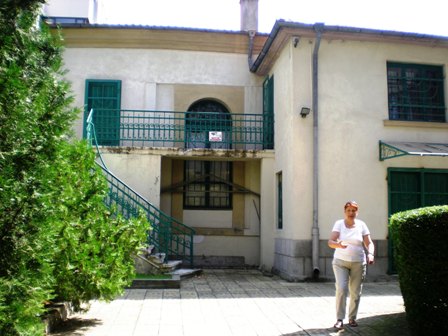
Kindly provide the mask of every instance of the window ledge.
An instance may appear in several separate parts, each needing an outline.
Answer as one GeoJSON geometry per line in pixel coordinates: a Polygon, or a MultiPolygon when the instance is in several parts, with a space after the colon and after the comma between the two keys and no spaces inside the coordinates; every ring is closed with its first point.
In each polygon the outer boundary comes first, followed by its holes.
{"type": "Polygon", "coordinates": [[[412,121],[390,120],[383,120],[383,122],[384,126],[399,127],[405,127],[426,128],[437,128],[448,129],[448,123],[434,122],[426,122],[412,121]]]}

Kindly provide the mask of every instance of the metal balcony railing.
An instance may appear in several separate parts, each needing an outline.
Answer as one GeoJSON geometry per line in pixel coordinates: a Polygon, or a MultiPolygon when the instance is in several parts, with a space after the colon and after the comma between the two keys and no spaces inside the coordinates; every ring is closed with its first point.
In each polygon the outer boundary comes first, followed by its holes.
{"type": "Polygon", "coordinates": [[[264,114],[246,114],[207,112],[182,112],[164,111],[130,110],[94,109],[92,121],[94,123],[99,146],[157,147],[198,148],[251,150],[274,149],[273,116],[264,114]]]}

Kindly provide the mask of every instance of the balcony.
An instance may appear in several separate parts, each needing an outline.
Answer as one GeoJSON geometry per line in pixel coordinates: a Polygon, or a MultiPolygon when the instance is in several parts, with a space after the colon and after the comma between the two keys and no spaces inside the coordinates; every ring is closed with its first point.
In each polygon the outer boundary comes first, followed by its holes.
{"type": "Polygon", "coordinates": [[[92,109],[86,123],[93,123],[96,134],[97,142],[100,146],[127,147],[169,147],[189,149],[196,148],[219,149],[253,150],[274,149],[274,122],[272,114],[248,114],[205,112],[185,112],[163,111],[133,110],[92,109]]]}

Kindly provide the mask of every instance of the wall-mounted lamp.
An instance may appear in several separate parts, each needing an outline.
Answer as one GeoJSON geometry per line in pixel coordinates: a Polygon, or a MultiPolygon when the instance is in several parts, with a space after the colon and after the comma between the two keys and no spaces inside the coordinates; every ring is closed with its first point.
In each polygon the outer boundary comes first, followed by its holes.
{"type": "Polygon", "coordinates": [[[296,48],[298,44],[300,39],[299,40],[299,36],[298,38],[297,36],[293,38],[293,44],[294,48],[296,48]]]}
{"type": "Polygon", "coordinates": [[[301,114],[302,118],[304,118],[310,113],[311,109],[308,107],[302,107],[300,111],[300,116],[301,114]]]}

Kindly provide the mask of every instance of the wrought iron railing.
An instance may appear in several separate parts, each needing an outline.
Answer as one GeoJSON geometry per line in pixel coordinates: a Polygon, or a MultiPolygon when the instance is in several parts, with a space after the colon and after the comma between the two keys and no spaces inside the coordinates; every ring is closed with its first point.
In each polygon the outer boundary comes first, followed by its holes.
{"type": "Polygon", "coordinates": [[[178,221],[161,211],[133,190],[108,170],[100,165],[107,179],[109,187],[109,193],[106,199],[106,203],[111,209],[114,205],[117,210],[123,217],[127,218],[138,217],[140,209],[145,213],[151,225],[151,229],[148,236],[148,243],[154,246],[155,252],[164,253],[170,259],[182,260],[188,262],[191,266],[193,263],[193,239],[195,230],[178,221]]]}
{"type": "Polygon", "coordinates": [[[153,147],[205,148],[250,150],[273,149],[274,143],[273,125],[274,121],[272,115],[262,114],[247,114],[204,112],[183,112],[163,111],[129,110],[95,109],[92,121],[95,125],[98,144],[106,146],[153,147]]]}
{"type": "Polygon", "coordinates": [[[148,244],[153,245],[155,252],[164,253],[170,259],[182,260],[193,266],[193,238],[195,233],[194,229],[180,222],[166,214],[145,199],[108,170],[102,158],[98,148],[92,109],[87,118],[86,132],[89,143],[96,146],[101,163],[98,163],[105,175],[109,186],[109,192],[105,201],[109,208],[115,206],[117,211],[125,218],[130,218],[138,216],[141,210],[145,213],[151,225],[148,236],[148,244]]]}

